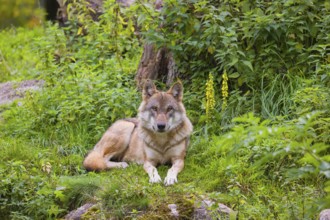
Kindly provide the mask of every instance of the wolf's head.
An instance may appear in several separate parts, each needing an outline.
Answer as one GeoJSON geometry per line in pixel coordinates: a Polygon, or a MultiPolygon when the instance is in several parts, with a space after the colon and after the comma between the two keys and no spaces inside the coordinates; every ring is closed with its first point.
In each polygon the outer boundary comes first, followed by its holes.
{"type": "Polygon", "coordinates": [[[139,117],[141,126],[151,131],[159,133],[168,132],[174,129],[182,123],[186,118],[186,114],[185,109],[182,102],[183,92],[183,87],[180,81],[176,83],[166,92],[158,91],[152,80],[148,80],[144,83],[142,95],[143,100],[139,108],[139,117]]]}

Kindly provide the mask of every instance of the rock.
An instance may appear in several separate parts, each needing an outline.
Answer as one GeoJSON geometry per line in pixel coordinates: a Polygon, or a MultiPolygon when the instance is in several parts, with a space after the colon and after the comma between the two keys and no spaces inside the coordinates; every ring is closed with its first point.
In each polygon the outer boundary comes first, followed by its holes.
{"type": "Polygon", "coordinates": [[[322,211],[319,216],[319,220],[330,220],[330,209],[326,209],[322,211]]]}
{"type": "MultiPolygon", "coordinates": [[[[207,199],[203,199],[202,201],[196,202],[193,204],[193,212],[189,218],[196,220],[208,220],[217,219],[221,216],[221,219],[230,219],[230,218],[235,216],[236,212],[232,210],[232,209],[221,203],[218,203],[218,204],[211,200],[207,199]]],[[[169,215],[173,217],[173,219],[180,219],[188,217],[181,213],[182,209],[182,206],[180,210],[180,204],[169,204],[168,207],[170,211],[169,215]]]]}
{"type": "MultiPolygon", "coordinates": [[[[186,219],[201,220],[224,219],[236,219],[236,212],[222,203],[216,203],[208,199],[205,199],[197,203],[191,203],[191,211],[186,211],[190,207],[183,206],[180,202],[168,204],[167,209],[164,207],[165,209],[161,208],[156,210],[152,210],[148,213],[149,212],[141,211],[136,217],[139,219],[186,219]]],[[[97,215],[99,209],[98,205],[93,203],[87,203],[77,209],[72,211],[66,215],[64,219],[67,220],[93,219],[97,219],[101,216],[97,215]]],[[[130,213],[126,216],[131,216],[130,213]]],[[[327,219],[321,219],[324,220],[329,220],[327,219]]]]}
{"type": "Polygon", "coordinates": [[[225,205],[220,203],[218,205],[218,209],[220,212],[229,214],[233,212],[234,211],[225,205]]]}
{"type": "Polygon", "coordinates": [[[205,199],[198,204],[200,205],[197,205],[198,203],[195,205],[196,207],[194,211],[194,214],[193,219],[198,220],[207,220],[216,219],[220,216],[225,218],[223,219],[229,219],[231,215],[236,215],[234,211],[232,209],[221,203],[218,203],[216,209],[214,208],[211,209],[212,205],[214,207],[216,203],[210,200],[206,199],[205,199]]]}
{"type": "Polygon", "coordinates": [[[89,209],[93,207],[96,204],[90,203],[86,203],[86,204],[82,206],[77,209],[72,211],[65,216],[65,219],[68,220],[80,220],[82,215],[86,213],[89,209]]]}
{"type": "Polygon", "coordinates": [[[175,204],[169,204],[168,207],[171,211],[170,215],[177,219],[178,218],[180,217],[179,213],[177,209],[177,205],[175,204]]]}
{"type": "Polygon", "coordinates": [[[15,100],[23,97],[27,91],[33,91],[40,90],[44,84],[44,80],[28,80],[22,82],[16,83],[18,82],[12,82],[0,83],[0,105],[7,104],[9,104],[15,100]]]}
{"type": "MultiPolygon", "coordinates": [[[[237,214],[232,210],[232,209],[221,203],[216,204],[213,200],[205,199],[203,200],[195,203],[193,208],[193,212],[189,218],[196,220],[208,220],[217,219],[221,216],[221,219],[229,219],[237,214]]],[[[168,207],[170,210],[169,216],[172,216],[174,220],[175,219],[180,219],[184,218],[184,219],[188,217],[181,213],[182,209],[179,204],[169,204],[168,207]]]]}
{"type": "Polygon", "coordinates": [[[202,202],[199,206],[195,208],[194,213],[193,219],[197,220],[201,219],[210,220],[212,219],[208,212],[210,212],[207,209],[208,205],[205,204],[207,203],[202,202]]]}

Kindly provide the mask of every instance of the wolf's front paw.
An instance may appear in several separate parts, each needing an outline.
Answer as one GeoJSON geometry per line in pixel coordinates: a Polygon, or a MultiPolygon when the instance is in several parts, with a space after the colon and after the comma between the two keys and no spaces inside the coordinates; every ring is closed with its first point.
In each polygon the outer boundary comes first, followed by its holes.
{"type": "Polygon", "coordinates": [[[165,178],[164,183],[166,186],[172,185],[176,183],[177,183],[177,178],[178,177],[169,175],[165,178]]]}
{"type": "Polygon", "coordinates": [[[154,174],[151,178],[150,176],[149,182],[152,183],[158,183],[162,181],[160,176],[158,174],[154,174]]]}

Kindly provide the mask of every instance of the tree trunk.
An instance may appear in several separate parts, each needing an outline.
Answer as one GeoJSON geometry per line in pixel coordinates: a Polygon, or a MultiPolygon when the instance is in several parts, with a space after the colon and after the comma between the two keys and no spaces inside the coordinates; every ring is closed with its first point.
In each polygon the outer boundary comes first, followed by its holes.
{"type": "Polygon", "coordinates": [[[135,78],[137,82],[138,87],[141,88],[144,80],[149,79],[160,81],[164,83],[168,86],[172,84],[174,80],[177,76],[177,71],[173,55],[167,48],[161,48],[157,50],[154,45],[150,44],[145,44],[144,49],[141,60],[138,67],[137,73],[135,78]]]}
{"type": "MultiPolygon", "coordinates": [[[[135,78],[138,88],[140,89],[142,85],[144,80],[149,79],[160,81],[164,83],[168,86],[170,86],[178,75],[178,73],[172,53],[165,47],[158,49],[153,45],[146,43],[144,46],[144,50],[141,58],[135,78]]],[[[54,2],[57,1],[59,6],[58,11],[58,19],[60,20],[60,24],[64,24],[67,20],[67,16],[66,5],[64,4],[65,0],[53,0],[54,2]]],[[[103,0],[88,0],[92,9],[97,12],[93,17],[96,21],[100,14],[102,14],[102,9],[103,0]]],[[[123,7],[128,7],[136,1],[134,0],[115,0],[123,7]]],[[[158,10],[162,9],[163,0],[155,0],[154,7],[158,10]]],[[[40,1],[46,1],[42,0],[40,1]]]]}
{"type": "MultiPolygon", "coordinates": [[[[137,84],[140,90],[144,80],[149,79],[160,81],[164,83],[168,86],[170,86],[178,75],[178,73],[173,55],[168,49],[164,47],[157,50],[157,49],[154,45],[146,43],[144,46],[144,50],[138,68],[135,78],[137,82],[137,84]]],[[[154,3],[156,10],[162,10],[163,0],[156,0],[154,3]]]]}

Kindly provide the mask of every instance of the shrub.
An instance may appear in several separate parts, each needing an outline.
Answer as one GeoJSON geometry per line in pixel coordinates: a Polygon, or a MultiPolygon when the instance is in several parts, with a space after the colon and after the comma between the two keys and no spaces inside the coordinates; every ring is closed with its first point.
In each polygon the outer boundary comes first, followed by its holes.
{"type": "Polygon", "coordinates": [[[3,218],[8,219],[52,218],[57,216],[64,211],[56,204],[56,195],[54,194],[53,185],[56,180],[55,176],[47,176],[47,172],[44,173],[40,172],[39,167],[35,164],[26,165],[25,161],[16,160],[14,161],[10,161],[0,164],[1,168],[0,175],[1,179],[0,186],[0,203],[1,205],[0,214],[3,218]]]}
{"type": "MultiPolygon", "coordinates": [[[[205,1],[201,2],[191,1],[165,1],[157,23],[143,35],[146,39],[160,47],[168,47],[174,54],[182,77],[192,80],[187,87],[202,97],[200,88],[205,86],[209,73],[213,73],[215,85],[215,94],[219,104],[215,106],[220,115],[222,127],[227,127],[232,119],[247,112],[253,112],[265,118],[273,118],[277,116],[291,116],[294,104],[291,97],[300,86],[301,79],[306,78],[321,82],[326,88],[329,83],[329,64],[326,53],[329,49],[326,37],[330,30],[329,4],[325,2],[285,1],[270,2],[264,1],[253,2],[247,1],[226,1],[219,3],[205,1]],[[220,91],[222,79],[221,74],[228,72],[229,101],[226,111],[221,111],[221,95],[220,91]],[[227,117],[230,120],[222,120],[227,117]]],[[[191,103],[191,109],[203,108],[198,99],[191,103]]],[[[149,16],[146,11],[141,17],[149,16]]]]}
{"type": "MultiPolygon", "coordinates": [[[[234,197],[230,199],[226,197],[230,202],[239,205],[240,201],[232,201],[238,198],[241,198],[254,192],[260,192],[258,184],[268,184],[271,182],[279,186],[285,186],[289,188],[293,188],[300,184],[308,185],[311,184],[320,189],[328,190],[323,184],[323,182],[329,182],[329,169],[330,159],[328,155],[330,148],[329,144],[322,142],[323,140],[317,134],[318,132],[315,126],[322,115],[319,111],[301,117],[297,120],[287,121],[285,123],[275,124],[269,120],[261,121],[261,119],[250,114],[232,120],[235,124],[231,130],[223,136],[216,136],[212,138],[210,145],[208,149],[197,149],[198,152],[204,152],[198,160],[211,162],[204,168],[208,171],[201,173],[207,175],[199,178],[208,178],[208,176],[219,177],[208,183],[209,190],[215,190],[228,193],[234,197]]],[[[301,205],[297,204],[292,207],[294,210],[292,216],[306,209],[306,216],[312,215],[323,208],[327,207],[329,195],[321,192],[318,196],[323,203],[313,204],[315,201],[306,198],[306,204],[301,205]]],[[[247,210],[242,213],[247,213],[251,210],[247,210]]]]}

